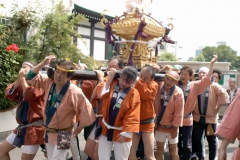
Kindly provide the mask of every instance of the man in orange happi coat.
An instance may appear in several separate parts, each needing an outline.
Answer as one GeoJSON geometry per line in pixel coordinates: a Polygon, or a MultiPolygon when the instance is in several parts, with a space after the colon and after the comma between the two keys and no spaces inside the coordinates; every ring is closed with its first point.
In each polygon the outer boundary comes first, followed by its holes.
{"type": "Polygon", "coordinates": [[[176,85],[179,79],[179,76],[177,72],[173,71],[168,71],[165,76],[163,86],[159,84],[159,88],[155,100],[155,108],[157,116],[156,121],[156,125],[155,138],[157,142],[157,160],[163,160],[164,158],[164,149],[165,141],[168,140],[170,145],[170,151],[172,159],[173,160],[178,160],[179,158],[177,151],[178,135],[178,128],[183,125],[182,124],[183,120],[184,102],[184,96],[182,91],[181,88],[177,87],[176,85]]]}
{"type": "Polygon", "coordinates": [[[142,136],[143,141],[144,145],[144,151],[147,160],[153,160],[155,159],[154,154],[154,121],[155,117],[154,102],[156,95],[158,87],[157,83],[153,80],[155,75],[155,70],[152,66],[148,65],[145,65],[141,70],[139,74],[139,78],[136,83],[135,87],[139,92],[141,101],[140,120],[140,132],[138,133],[133,133],[133,139],[130,153],[129,160],[136,160],[136,153],[141,136],[142,136]]]}
{"type": "MultiPolygon", "coordinates": [[[[225,90],[219,84],[214,82],[200,95],[198,96],[198,100],[196,104],[196,106],[193,113],[193,133],[192,137],[193,145],[193,150],[196,151],[197,157],[201,160],[205,159],[204,158],[204,144],[202,141],[205,132],[205,135],[208,142],[209,148],[209,160],[213,160],[216,158],[217,154],[217,138],[214,134],[215,130],[216,131],[218,119],[218,112],[221,106],[229,103],[229,99],[228,95],[225,90]]],[[[206,76],[209,71],[209,69],[205,67],[201,67],[199,70],[199,78],[200,80],[206,76]]]]}
{"type": "Polygon", "coordinates": [[[102,83],[97,86],[97,94],[100,99],[102,99],[102,114],[103,116],[102,133],[99,139],[99,148],[98,150],[99,160],[110,160],[112,148],[114,144],[114,155],[116,160],[127,160],[129,156],[131,144],[132,144],[132,133],[139,133],[140,113],[140,96],[138,92],[135,88],[131,88],[138,74],[136,69],[129,66],[124,68],[118,81],[114,79],[116,69],[111,68],[106,81],[102,83]]]}
{"type": "MultiPolygon", "coordinates": [[[[94,110],[95,108],[96,121],[92,127],[92,129],[88,136],[84,151],[84,153],[88,155],[92,160],[98,160],[98,138],[101,133],[101,124],[102,120],[101,101],[97,96],[96,91],[96,87],[91,93],[91,100],[97,103],[95,104],[93,104],[94,110]]],[[[123,60],[116,56],[113,56],[110,60],[109,58],[107,72],[109,72],[111,68],[113,68],[117,70],[121,70],[125,67],[124,66],[123,60]]],[[[98,84],[99,84],[107,80],[107,77],[103,78],[104,74],[102,71],[100,71],[96,70],[98,77],[98,84]]]]}
{"type": "Polygon", "coordinates": [[[11,84],[6,88],[5,95],[8,99],[18,102],[16,114],[16,120],[19,125],[6,139],[6,140],[1,143],[0,148],[0,159],[6,160],[10,159],[9,151],[16,147],[20,147],[24,145],[21,158],[25,160],[30,160],[34,159],[35,155],[37,152],[40,144],[44,144],[44,140],[43,136],[45,131],[43,126],[43,113],[44,105],[43,107],[44,99],[44,90],[39,88],[35,88],[27,83],[26,76],[27,71],[33,67],[33,64],[29,62],[24,62],[21,69],[19,73],[19,78],[15,82],[11,84]]]}
{"type": "MultiPolygon", "coordinates": [[[[230,143],[234,143],[237,138],[239,139],[240,135],[240,123],[239,125],[240,119],[239,113],[240,109],[239,110],[240,102],[240,90],[239,88],[234,99],[230,105],[228,107],[224,115],[223,119],[220,124],[215,133],[216,136],[222,140],[221,147],[220,145],[218,160],[227,160],[226,153],[226,149],[229,144],[230,143]]],[[[233,155],[232,160],[239,160],[240,158],[240,146],[234,151],[233,155]]]]}
{"type": "Polygon", "coordinates": [[[192,77],[193,71],[191,67],[185,66],[181,69],[180,74],[180,80],[178,84],[179,87],[183,90],[185,103],[184,110],[183,127],[179,127],[179,136],[178,149],[179,156],[181,160],[188,160],[191,158],[192,150],[192,139],[193,119],[192,112],[194,111],[195,105],[197,101],[198,95],[200,94],[212,83],[210,79],[213,68],[213,64],[217,61],[217,55],[215,55],[211,62],[209,71],[207,75],[205,77],[198,81],[194,81],[190,82],[190,78],[192,77]]]}

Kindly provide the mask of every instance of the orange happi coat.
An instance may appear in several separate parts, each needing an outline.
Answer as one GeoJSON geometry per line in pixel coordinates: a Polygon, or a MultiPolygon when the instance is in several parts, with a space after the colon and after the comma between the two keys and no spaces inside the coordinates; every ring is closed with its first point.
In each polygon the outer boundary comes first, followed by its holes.
{"type": "Polygon", "coordinates": [[[86,97],[91,103],[93,108],[96,108],[97,104],[97,100],[93,99],[94,100],[91,100],[91,96],[96,86],[97,82],[94,80],[84,80],[82,84],[82,88],[81,86],[83,92],[86,97]]]}
{"type": "MultiPolygon", "coordinates": [[[[122,103],[115,121],[114,127],[123,127],[123,129],[121,130],[114,130],[113,137],[112,141],[117,141],[118,137],[118,135],[122,132],[133,132],[137,133],[139,132],[140,114],[140,96],[138,92],[135,88],[131,88],[130,90],[124,99],[122,103]]],[[[104,119],[107,124],[109,124],[109,110],[110,104],[114,90],[114,87],[117,82],[117,80],[113,80],[110,86],[110,91],[101,96],[102,89],[105,83],[106,82],[100,83],[97,87],[97,94],[100,99],[102,99],[102,114],[104,119]]],[[[103,124],[102,125],[102,135],[107,136],[108,131],[107,127],[103,124]]],[[[127,138],[126,142],[127,141],[131,141],[131,138],[127,138]]]]}
{"type": "MultiPolygon", "coordinates": [[[[145,83],[141,78],[139,78],[135,86],[135,87],[138,91],[140,95],[141,104],[140,115],[140,120],[145,120],[151,118],[155,118],[156,115],[154,107],[154,102],[157,92],[158,88],[158,84],[154,81],[150,81],[149,83],[145,83]]],[[[154,124],[155,126],[154,120],[152,123],[146,124],[140,124],[140,131],[147,132],[153,132],[154,130],[154,124]]]]}

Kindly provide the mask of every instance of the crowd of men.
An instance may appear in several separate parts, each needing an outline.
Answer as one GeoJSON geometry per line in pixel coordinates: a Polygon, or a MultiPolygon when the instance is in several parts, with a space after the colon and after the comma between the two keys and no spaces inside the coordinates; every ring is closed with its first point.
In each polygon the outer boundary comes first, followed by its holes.
{"type": "MultiPolygon", "coordinates": [[[[140,149],[147,160],[163,160],[166,146],[168,147],[172,160],[187,160],[194,159],[204,160],[205,154],[205,138],[209,147],[209,160],[225,160],[227,144],[234,142],[240,133],[238,110],[238,99],[240,92],[236,86],[236,79],[229,78],[229,89],[225,89],[217,83],[222,77],[221,71],[212,69],[218,58],[215,54],[208,67],[202,67],[197,70],[198,76],[196,81],[193,69],[187,66],[171,66],[145,65],[139,73],[134,67],[124,65],[122,60],[118,57],[112,57],[108,63],[107,77],[103,71],[95,70],[98,80],[70,80],[76,69],[86,69],[86,65],[80,63],[76,65],[70,61],[64,60],[60,61],[55,64],[51,63],[56,57],[48,56],[40,63],[36,65],[30,62],[24,62],[19,72],[19,78],[6,88],[5,94],[8,99],[19,102],[16,113],[16,120],[19,125],[6,139],[0,146],[0,160],[10,160],[9,152],[16,147],[23,147],[21,160],[33,160],[40,146],[49,160],[66,160],[69,148],[71,151],[73,160],[81,159],[77,136],[84,128],[84,136],[86,143],[84,151],[88,156],[88,160],[111,160],[113,150],[115,160],[136,160],[140,149]],[[225,104],[228,108],[220,125],[218,127],[218,110],[225,104]],[[155,73],[165,71],[164,81],[154,80],[155,73]],[[39,74],[43,67],[48,67],[48,76],[39,74]],[[219,156],[217,155],[218,145],[218,137],[223,140],[220,149],[219,156]],[[115,73],[121,69],[120,77],[115,79],[115,73]]],[[[238,148],[234,153],[233,159],[239,159],[240,149],[238,148]]]]}

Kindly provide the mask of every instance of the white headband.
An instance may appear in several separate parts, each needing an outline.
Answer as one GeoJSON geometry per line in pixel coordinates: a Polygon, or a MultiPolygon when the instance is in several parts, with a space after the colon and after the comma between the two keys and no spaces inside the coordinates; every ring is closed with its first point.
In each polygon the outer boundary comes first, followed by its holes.
{"type": "Polygon", "coordinates": [[[43,66],[54,70],[56,69],[54,68],[53,68],[47,65],[43,66]]]}
{"type": "Polygon", "coordinates": [[[23,64],[30,66],[32,69],[34,67],[31,63],[27,62],[25,62],[21,65],[25,65],[23,64]]]}
{"type": "Polygon", "coordinates": [[[199,74],[199,72],[203,72],[208,73],[209,71],[210,70],[206,67],[201,67],[198,72],[199,74]]]}
{"type": "Polygon", "coordinates": [[[87,69],[89,68],[85,65],[87,64],[81,63],[80,59],[78,62],[78,66],[81,67],[85,67],[83,68],[87,69]]]}
{"type": "Polygon", "coordinates": [[[82,63],[81,62],[79,66],[81,67],[85,67],[87,69],[89,68],[85,65],[87,64],[82,63]]]}

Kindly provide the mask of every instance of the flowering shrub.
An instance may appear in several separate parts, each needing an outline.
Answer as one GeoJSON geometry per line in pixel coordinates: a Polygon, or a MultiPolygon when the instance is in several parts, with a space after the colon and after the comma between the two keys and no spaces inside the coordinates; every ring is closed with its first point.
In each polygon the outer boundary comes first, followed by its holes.
{"type": "Polygon", "coordinates": [[[0,111],[5,111],[3,110],[9,109],[15,106],[16,102],[9,101],[9,100],[5,98],[5,90],[7,86],[15,81],[18,77],[18,73],[22,63],[23,55],[17,44],[20,43],[21,38],[22,36],[11,26],[12,27],[2,24],[0,24],[0,111]]]}
{"type": "MultiPolygon", "coordinates": [[[[5,98],[5,90],[8,85],[12,83],[18,79],[18,74],[21,67],[22,62],[27,60],[31,60],[31,53],[35,51],[34,49],[37,45],[31,41],[27,39],[27,33],[30,27],[34,27],[34,22],[36,22],[34,15],[35,15],[35,10],[30,7],[24,7],[23,9],[19,9],[17,4],[15,4],[11,11],[11,16],[8,20],[8,23],[1,24],[2,21],[0,21],[0,111],[5,111],[3,110],[9,109],[15,106],[17,102],[13,102],[5,98]]],[[[7,19],[6,17],[0,15],[0,19],[7,19]]],[[[2,13],[1,10],[1,5],[0,8],[0,13],[2,13]]]]}
{"type": "MultiPolygon", "coordinates": [[[[45,12],[45,8],[42,8],[40,3],[37,8],[33,8],[30,6],[23,7],[23,9],[19,9],[17,4],[15,4],[11,11],[11,18],[8,17],[8,23],[0,24],[0,111],[8,109],[14,106],[15,103],[6,99],[4,93],[7,86],[17,80],[19,71],[23,60],[26,61],[40,62],[46,56],[50,54],[55,54],[58,60],[67,57],[68,57],[76,63],[80,60],[87,65],[89,69],[97,68],[95,60],[91,57],[84,56],[78,48],[76,44],[72,42],[72,36],[80,38],[80,36],[77,31],[76,24],[79,24],[81,19],[84,18],[80,15],[74,15],[76,14],[69,15],[63,4],[62,0],[61,2],[53,6],[50,13],[38,11],[41,7],[45,12]]],[[[0,7],[0,19],[5,19],[1,15],[1,4],[0,7]]]]}
{"type": "Polygon", "coordinates": [[[7,51],[11,51],[11,50],[15,52],[16,54],[19,50],[19,49],[16,44],[11,44],[13,45],[9,45],[6,49],[7,51]]]}
{"type": "Polygon", "coordinates": [[[18,74],[21,64],[22,56],[19,54],[18,53],[19,49],[16,44],[14,44],[4,47],[4,49],[0,47],[0,73],[1,77],[0,82],[0,110],[4,110],[12,107],[15,106],[16,103],[13,102],[6,99],[4,93],[6,86],[12,83],[18,78],[18,74]]]}

